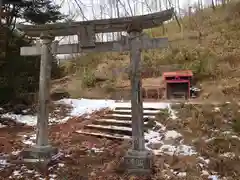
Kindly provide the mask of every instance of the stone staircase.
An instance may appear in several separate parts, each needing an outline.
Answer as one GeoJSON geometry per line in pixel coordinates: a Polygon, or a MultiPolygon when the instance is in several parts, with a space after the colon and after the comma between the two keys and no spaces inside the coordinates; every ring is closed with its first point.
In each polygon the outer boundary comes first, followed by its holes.
{"type": "MultiPolygon", "coordinates": [[[[116,107],[112,110],[108,112],[103,116],[97,119],[93,120],[91,124],[86,125],[83,129],[77,131],[77,133],[105,138],[120,139],[131,139],[132,132],[131,123],[131,107],[129,102],[129,104],[123,103],[116,103],[116,107]]],[[[161,108],[155,107],[152,104],[154,103],[151,103],[147,104],[143,104],[144,112],[144,123],[146,127],[149,122],[150,120],[155,119],[155,116],[159,113],[161,108]]]]}

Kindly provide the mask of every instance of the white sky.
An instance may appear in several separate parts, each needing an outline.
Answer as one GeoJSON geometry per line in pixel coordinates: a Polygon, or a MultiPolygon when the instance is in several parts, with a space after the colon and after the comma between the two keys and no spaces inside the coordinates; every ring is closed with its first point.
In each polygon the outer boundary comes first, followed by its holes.
{"type": "MultiPolygon", "coordinates": [[[[111,10],[111,6],[109,2],[112,2],[114,8],[114,2],[116,2],[116,0],[55,0],[56,5],[57,4],[62,6],[61,10],[62,12],[71,16],[76,20],[83,20],[82,15],[80,8],[82,9],[82,11],[87,18],[87,19],[91,19],[98,18],[96,19],[101,18],[101,7],[104,14],[105,18],[110,18],[111,10]],[[94,11],[94,16],[93,14],[94,11]]],[[[131,12],[128,1],[129,3],[130,1],[130,5],[133,12],[134,13],[138,15],[150,13],[150,11],[154,12],[160,10],[159,5],[161,3],[163,8],[164,8],[164,4],[169,1],[167,0],[121,0],[121,4],[119,4],[121,15],[125,15],[127,14],[131,15],[131,12]],[[123,8],[123,4],[125,4],[125,8],[123,8]]],[[[179,0],[181,8],[183,9],[189,5],[189,4],[193,4],[197,2],[199,0],[179,0]]],[[[178,1],[176,0],[170,0],[171,3],[174,4],[178,1]]],[[[203,0],[205,3],[211,0],[203,0]]]]}
{"type": "MultiPolygon", "coordinates": [[[[113,17],[117,17],[117,13],[116,8],[116,4],[113,3],[117,1],[118,0],[54,0],[56,4],[60,5],[62,8],[61,7],[61,12],[69,16],[69,19],[72,19],[76,21],[79,21],[95,19],[105,19],[113,17]],[[84,18],[83,16],[82,14],[84,14],[84,18]]],[[[168,0],[120,0],[119,7],[120,17],[126,16],[137,15],[148,14],[148,13],[160,11],[160,2],[163,10],[164,8],[165,10],[165,5],[168,0]]],[[[179,0],[181,9],[180,13],[183,14],[188,4],[193,4],[197,2],[197,0],[179,0]]],[[[170,1],[173,5],[176,4],[177,0],[170,0],[170,1]]],[[[178,12],[179,14],[179,9],[176,9],[178,12]]]]}

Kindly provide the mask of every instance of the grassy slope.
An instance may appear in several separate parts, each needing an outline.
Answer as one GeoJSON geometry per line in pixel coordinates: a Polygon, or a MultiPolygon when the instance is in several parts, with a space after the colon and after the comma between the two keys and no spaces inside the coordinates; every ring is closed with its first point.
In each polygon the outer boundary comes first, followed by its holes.
{"type": "MultiPolygon", "coordinates": [[[[183,30],[181,33],[175,20],[164,26],[167,31],[165,35],[168,36],[171,43],[168,49],[161,50],[159,49],[146,52],[143,52],[143,71],[151,75],[153,79],[161,76],[161,72],[171,69],[172,64],[176,64],[179,69],[192,69],[198,81],[204,88],[204,92],[201,98],[210,98],[215,100],[223,99],[239,95],[239,64],[238,59],[240,52],[239,48],[240,42],[240,33],[239,29],[240,15],[240,3],[231,3],[224,8],[219,6],[215,11],[209,8],[195,14],[191,18],[187,17],[182,18],[183,30]]],[[[106,54],[90,54],[78,58],[70,62],[65,63],[64,67],[67,73],[75,73],[70,82],[68,81],[65,88],[75,97],[82,96],[91,96],[101,97],[106,96],[109,92],[114,91],[114,87],[127,85],[127,74],[122,72],[113,73],[113,69],[128,68],[129,60],[129,53],[108,53],[106,54]]],[[[163,36],[163,27],[150,30],[149,34],[155,37],[163,36]]],[[[146,85],[144,80],[143,85],[146,85]]]]}

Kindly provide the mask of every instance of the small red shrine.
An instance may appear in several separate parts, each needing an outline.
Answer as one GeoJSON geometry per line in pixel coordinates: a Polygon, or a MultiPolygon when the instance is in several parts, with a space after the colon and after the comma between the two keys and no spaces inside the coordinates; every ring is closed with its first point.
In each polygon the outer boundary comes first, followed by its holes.
{"type": "Polygon", "coordinates": [[[179,98],[183,98],[187,99],[190,98],[190,89],[193,75],[192,71],[188,70],[184,71],[166,72],[163,73],[164,83],[165,81],[165,86],[166,92],[165,90],[165,95],[167,99],[179,98]]]}

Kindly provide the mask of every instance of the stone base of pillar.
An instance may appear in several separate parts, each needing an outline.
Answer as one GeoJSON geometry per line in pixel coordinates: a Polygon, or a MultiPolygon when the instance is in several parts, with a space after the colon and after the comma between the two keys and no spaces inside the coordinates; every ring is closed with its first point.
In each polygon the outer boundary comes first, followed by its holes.
{"type": "Polygon", "coordinates": [[[126,173],[130,175],[145,175],[145,176],[148,175],[152,174],[153,168],[153,153],[149,151],[145,150],[146,151],[129,150],[124,158],[124,162],[126,170],[126,173]]]}
{"type": "Polygon", "coordinates": [[[49,145],[50,146],[36,146],[23,150],[20,155],[24,163],[41,163],[48,164],[50,162],[54,159],[55,159],[54,157],[58,155],[58,149],[49,145]]]}

